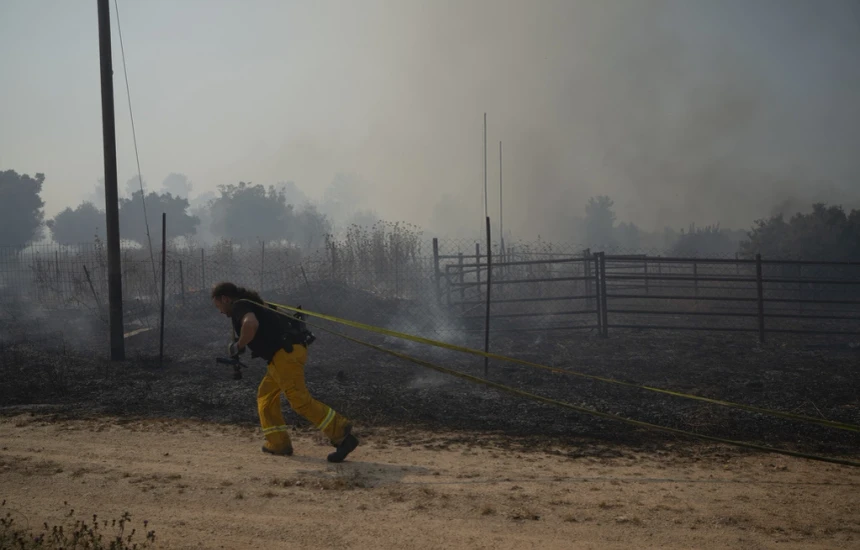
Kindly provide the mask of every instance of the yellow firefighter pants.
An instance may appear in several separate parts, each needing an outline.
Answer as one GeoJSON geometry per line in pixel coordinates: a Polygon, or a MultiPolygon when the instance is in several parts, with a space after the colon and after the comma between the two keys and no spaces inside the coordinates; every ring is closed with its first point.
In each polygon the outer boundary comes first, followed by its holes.
{"type": "Polygon", "coordinates": [[[333,445],[339,444],[345,437],[345,428],[350,422],[347,418],[341,415],[328,406],[318,401],[311,396],[305,384],[304,373],[304,366],[307,359],[307,349],[303,346],[295,345],[292,352],[288,353],[282,349],[277,352],[267,367],[267,371],[258,388],[257,398],[258,412],[267,448],[279,452],[292,446],[281,408],[281,393],[284,393],[292,409],[322,431],[331,441],[333,445]]]}

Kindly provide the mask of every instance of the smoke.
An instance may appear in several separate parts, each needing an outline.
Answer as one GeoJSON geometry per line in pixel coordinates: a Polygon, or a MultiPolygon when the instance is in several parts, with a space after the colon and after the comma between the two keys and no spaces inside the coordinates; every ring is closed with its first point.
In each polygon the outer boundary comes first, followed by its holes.
{"type": "MultiPolygon", "coordinates": [[[[192,5],[164,2],[123,8],[139,143],[147,179],[156,183],[174,172],[188,175],[195,196],[244,180],[268,186],[291,180],[311,201],[373,212],[384,220],[414,222],[434,233],[456,236],[483,232],[483,113],[488,115],[487,203],[498,235],[498,143],[504,141],[505,231],[521,238],[577,239],[571,217],[582,216],[589,196],[609,195],[615,202],[618,219],[649,231],[719,223],[722,227],[745,228],[785,204],[798,209],[810,201],[860,203],[860,159],[855,152],[860,135],[860,22],[856,0],[831,0],[823,4],[799,0],[613,0],[545,0],[533,3],[511,0],[290,3],[262,1],[256,9],[235,11],[234,3],[213,0],[192,5]],[[348,202],[326,193],[340,173],[357,182],[348,202]]],[[[11,90],[10,136],[3,162],[43,162],[50,215],[65,209],[70,186],[79,181],[79,196],[93,191],[91,182],[101,174],[98,94],[93,94],[92,50],[61,56],[64,71],[42,70],[40,78],[62,73],[65,93],[52,99],[56,112],[79,112],[81,95],[88,98],[86,139],[81,137],[79,125],[28,105],[25,92],[11,90]],[[54,143],[77,144],[75,148],[50,146],[54,143]]],[[[17,25],[48,52],[58,51],[56,42],[85,34],[84,17],[71,8],[40,25],[17,25]]],[[[137,171],[124,104],[124,86],[117,86],[117,128],[121,182],[137,171]]],[[[45,80],[28,80],[30,61],[22,57],[9,79],[52,89],[45,80]]],[[[19,22],[39,15],[23,4],[9,15],[19,22]]]]}
{"type": "Polygon", "coordinates": [[[860,165],[847,145],[860,139],[860,113],[855,98],[860,90],[860,65],[848,61],[860,54],[860,25],[850,25],[851,3],[830,2],[822,11],[808,3],[779,1],[710,3],[686,1],[540,2],[492,1],[369,4],[341,16],[356,17],[344,40],[345,49],[361,44],[355,54],[344,50],[342,64],[360,67],[342,75],[353,84],[337,109],[342,114],[364,105],[366,130],[361,140],[351,140],[348,132],[324,146],[315,138],[286,145],[284,152],[301,151],[325,166],[332,164],[363,176],[372,184],[365,198],[383,217],[416,220],[435,232],[482,228],[483,112],[488,112],[489,215],[498,218],[498,141],[504,141],[505,226],[525,237],[570,238],[569,217],[582,215],[588,197],[605,193],[615,200],[619,221],[630,221],[649,231],[713,223],[744,229],[788,198],[857,201],[860,165]],[[812,192],[823,181],[844,193],[812,192]]]}

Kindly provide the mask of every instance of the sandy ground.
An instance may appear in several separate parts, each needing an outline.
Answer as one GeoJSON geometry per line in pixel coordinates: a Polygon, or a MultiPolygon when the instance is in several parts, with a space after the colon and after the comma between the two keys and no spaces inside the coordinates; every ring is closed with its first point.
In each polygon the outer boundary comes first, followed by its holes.
{"type": "Polygon", "coordinates": [[[331,466],[324,458],[331,449],[313,431],[294,433],[295,457],[263,456],[259,431],[252,428],[184,421],[124,421],[116,419],[52,422],[30,415],[0,418],[0,498],[19,524],[28,524],[38,533],[43,522],[58,523],[73,508],[72,518],[117,518],[127,510],[138,532],[154,528],[158,548],[399,548],[717,548],[796,548],[811,549],[860,548],[860,470],[774,455],[752,455],[729,450],[679,456],[672,453],[638,454],[625,451],[622,458],[577,457],[575,444],[568,449],[514,450],[503,438],[417,432],[404,444],[403,432],[387,429],[365,430],[361,445],[345,464],[331,466]]]}

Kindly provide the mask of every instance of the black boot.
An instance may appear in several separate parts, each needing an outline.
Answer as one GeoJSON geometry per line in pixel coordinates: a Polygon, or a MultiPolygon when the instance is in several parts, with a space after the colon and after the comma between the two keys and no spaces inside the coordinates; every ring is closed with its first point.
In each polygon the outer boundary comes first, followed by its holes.
{"type": "Polygon", "coordinates": [[[339,445],[336,446],[336,450],[328,455],[327,459],[329,462],[338,463],[342,462],[347,456],[350,453],[358,446],[359,442],[357,438],[351,434],[351,426],[347,426],[345,430],[346,435],[339,445]]]}

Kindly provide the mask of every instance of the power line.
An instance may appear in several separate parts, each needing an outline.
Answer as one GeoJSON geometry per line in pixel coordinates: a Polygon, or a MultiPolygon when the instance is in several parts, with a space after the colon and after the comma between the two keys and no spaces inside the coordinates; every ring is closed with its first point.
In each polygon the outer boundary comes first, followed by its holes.
{"type": "Polygon", "coordinates": [[[157,276],[149,227],[145,201],[145,195],[143,187],[138,150],[131,98],[127,70],[118,6],[118,0],[114,0],[117,21],[118,33],[121,48],[121,52],[125,82],[127,91],[127,95],[136,162],[143,209],[145,226],[149,249],[152,269],[156,291],[158,294],[157,281],[157,276]]]}

